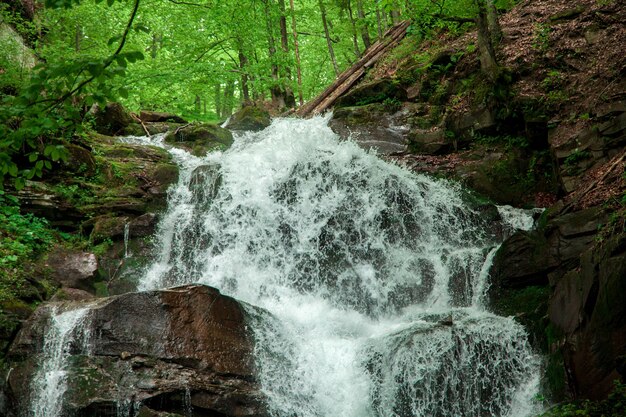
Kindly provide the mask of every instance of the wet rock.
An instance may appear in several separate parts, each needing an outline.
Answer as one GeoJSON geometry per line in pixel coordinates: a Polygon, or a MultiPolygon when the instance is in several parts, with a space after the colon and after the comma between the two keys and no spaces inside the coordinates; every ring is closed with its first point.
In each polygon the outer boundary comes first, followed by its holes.
{"type": "Polygon", "coordinates": [[[226,126],[226,129],[244,131],[259,131],[269,126],[271,122],[269,114],[266,110],[255,106],[245,106],[231,116],[226,126]]]}
{"type": "Polygon", "coordinates": [[[93,299],[94,295],[91,293],[80,289],[74,288],[60,288],[50,300],[50,301],[54,302],[69,301],[85,301],[93,299]]]}
{"type": "Polygon", "coordinates": [[[179,123],[184,124],[188,122],[183,118],[174,114],[162,112],[159,112],[142,110],[139,115],[139,119],[145,123],[164,122],[179,123]]]}
{"type": "Polygon", "coordinates": [[[123,129],[129,126],[133,121],[133,120],[127,110],[120,103],[108,103],[103,109],[99,108],[94,109],[94,127],[97,132],[106,135],[116,135],[123,131],[123,129]]]}
{"type": "Polygon", "coordinates": [[[222,176],[219,164],[213,164],[209,165],[202,165],[192,171],[190,182],[190,188],[198,202],[208,203],[216,197],[222,184],[222,176]]]}
{"type": "Polygon", "coordinates": [[[215,150],[224,150],[231,146],[233,142],[233,137],[230,131],[213,124],[193,124],[176,130],[167,134],[164,140],[173,145],[187,150],[197,156],[204,156],[208,151],[215,150]]]}
{"type": "Polygon", "coordinates": [[[49,254],[44,266],[51,270],[51,278],[63,287],[83,290],[89,292],[94,292],[93,284],[97,277],[98,262],[95,254],[88,252],[76,251],[59,247],[49,254]]]}
{"type": "Polygon", "coordinates": [[[381,104],[375,103],[363,106],[337,108],[333,114],[333,118],[329,124],[332,130],[344,139],[350,138],[366,149],[375,149],[382,154],[389,154],[405,152],[407,150],[408,142],[409,127],[405,124],[408,116],[407,110],[390,109],[381,104]]]}
{"type": "MultiPolygon", "coordinates": [[[[85,349],[78,344],[73,348],[69,366],[68,389],[65,396],[66,412],[79,416],[116,416],[117,404],[142,404],[144,413],[176,413],[186,415],[186,408],[190,408],[194,415],[249,416],[267,416],[262,395],[256,382],[252,355],[254,342],[247,330],[247,316],[243,307],[234,299],[221,295],[218,290],[204,286],[186,286],[166,290],[127,294],[91,302],[91,310],[85,322],[99,331],[90,333],[88,357],[85,349]]],[[[8,390],[17,411],[27,406],[34,365],[41,354],[45,329],[52,305],[44,305],[38,309],[16,338],[8,354],[13,370],[8,380],[8,390]]],[[[68,308],[69,304],[56,304],[61,308],[68,308]]]]}
{"type": "Polygon", "coordinates": [[[588,209],[557,216],[549,220],[543,228],[528,232],[517,232],[505,241],[497,252],[491,272],[494,289],[520,288],[532,285],[545,285],[549,283],[553,284],[571,267],[578,265],[580,255],[592,245],[599,224],[605,216],[601,209],[596,207],[588,209]]]}
{"type": "Polygon", "coordinates": [[[91,151],[81,146],[70,144],[66,144],[65,147],[68,152],[68,157],[67,161],[63,162],[64,169],[68,172],[85,176],[91,176],[95,174],[97,170],[97,166],[96,161],[91,151]]]}
{"type": "Polygon", "coordinates": [[[374,103],[382,103],[387,100],[391,100],[399,102],[406,101],[407,97],[407,92],[399,83],[393,80],[386,78],[377,80],[364,84],[360,85],[352,89],[338,99],[335,104],[336,108],[344,107],[359,106],[374,103]]]}

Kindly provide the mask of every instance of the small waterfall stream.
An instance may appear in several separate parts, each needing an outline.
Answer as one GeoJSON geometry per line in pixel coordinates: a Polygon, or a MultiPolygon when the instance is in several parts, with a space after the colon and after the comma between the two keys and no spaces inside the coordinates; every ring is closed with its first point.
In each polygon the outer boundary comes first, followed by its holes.
{"type": "MultiPolygon", "coordinates": [[[[140,283],[140,291],[200,282],[218,288],[224,293],[266,310],[267,314],[249,309],[256,342],[256,364],[272,417],[438,417],[529,416],[538,411],[532,399],[539,391],[539,358],[530,350],[524,329],[511,318],[499,317],[485,310],[484,299],[488,286],[488,271],[499,242],[497,227],[532,227],[532,219],[527,213],[504,209],[506,225],[497,224],[498,213],[482,211],[460,187],[441,180],[411,173],[362,150],[353,142],[340,141],[327,125],[328,118],[319,117],[308,120],[279,119],[263,132],[239,135],[231,149],[198,158],[178,149],[170,150],[182,169],[179,184],[170,191],[169,208],[158,228],[157,260],[146,271],[140,283]]],[[[145,143],[147,139],[132,138],[127,141],[145,143]]]]}
{"type": "Polygon", "coordinates": [[[50,323],[44,338],[43,357],[33,380],[33,397],[31,401],[31,417],[55,417],[62,416],[63,396],[67,387],[67,371],[68,361],[72,353],[72,349],[76,344],[80,349],[88,345],[89,333],[89,326],[82,326],[89,312],[87,307],[61,312],[55,306],[50,313],[50,323]]]}

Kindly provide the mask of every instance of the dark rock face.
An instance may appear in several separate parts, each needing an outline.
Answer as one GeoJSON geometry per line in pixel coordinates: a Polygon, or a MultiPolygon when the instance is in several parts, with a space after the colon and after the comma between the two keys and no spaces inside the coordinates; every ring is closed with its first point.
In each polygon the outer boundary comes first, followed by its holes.
{"type": "Polygon", "coordinates": [[[405,124],[405,117],[409,115],[403,111],[395,111],[387,108],[381,104],[376,103],[368,105],[355,107],[345,107],[336,109],[329,125],[334,132],[344,139],[350,138],[366,149],[374,148],[380,153],[385,155],[404,152],[407,150],[409,129],[405,124]]]}
{"type": "Polygon", "coordinates": [[[98,265],[98,261],[95,254],[87,252],[68,250],[60,247],[50,253],[46,262],[46,267],[52,271],[52,279],[57,282],[63,287],[68,288],[78,289],[86,291],[93,291],[93,284],[97,277],[98,265]]]}
{"type": "Polygon", "coordinates": [[[355,87],[338,99],[335,104],[335,108],[343,107],[358,106],[373,103],[380,103],[389,100],[406,101],[407,97],[407,93],[405,89],[396,82],[390,79],[386,78],[377,80],[355,87]]]}
{"type": "Polygon", "coordinates": [[[580,267],[565,274],[556,284],[548,311],[550,320],[563,334],[562,338],[565,364],[568,371],[568,383],[575,395],[593,399],[603,399],[613,388],[613,381],[620,379],[620,360],[626,352],[626,273],[626,238],[623,234],[614,237],[604,244],[584,252],[580,258],[580,267]]]}
{"type": "Polygon", "coordinates": [[[204,156],[209,150],[222,150],[231,146],[233,142],[233,137],[230,131],[217,125],[209,124],[196,124],[183,127],[167,134],[164,140],[173,145],[187,150],[197,156],[204,156]]]}
{"type": "Polygon", "coordinates": [[[133,122],[133,121],[130,115],[122,105],[118,103],[108,103],[104,109],[96,109],[95,114],[95,130],[99,133],[106,135],[116,135],[133,122]]]}
{"type": "MultiPolygon", "coordinates": [[[[545,224],[536,231],[528,232],[518,232],[505,241],[496,256],[491,274],[493,282],[491,293],[497,304],[531,288],[538,289],[551,287],[551,295],[546,309],[551,330],[535,326],[534,331],[549,333],[546,349],[562,358],[560,368],[570,394],[577,398],[603,399],[613,388],[613,381],[620,378],[621,361],[626,351],[626,257],[626,234],[618,232],[599,242],[598,227],[607,220],[607,214],[600,206],[587,209],[564,214],[548,214],[544,219],[545,224]]],[[[539,340],[547,336],[539,334],[532,337],[539,340]]]]}
{"type": "MultiPolygon", "coordinates": [[[[566,192],[572,192],[580,186],[584,179],[584,174],[590,169],[605,163],[621,152],[626,144],[626,102],[614,102],[597,115],[594,126],[581,130],[567,140],[559,143],[554,143],[552,147],[558,166],[558,172],[561,185],[566,192]]],[[[553,134],[549,141],[554,142],[553,134]]]]}
{"type": "Polygon", "coordinates": [[[258,107],[252,106],[244,106],[244,107],[232,115],[226,126],[226,129],[244,131],[259,131],[269,126],[271,122],[270,117],[268,112],[258,107]]]}
{"type": "MultiPolygon", "coordinates": [[[[116,416],[118,403],[139,404],[144,415],[158,415],[162,412],[185,414],[185,407],[190,407],[194,415],[245,416],[265,416],[263,398],[255,381],[252,353],[253,342],[246,328],[246,314],[242,306],[234,299],[221,295],[217,289],[198,285],[141,293],[133,293],[91,302],[86,322],[94,330],[87,340],[89,355],[85,346],[75,346],[72,351],[65,402],[68,412],[78,416],[116,416]]],[[[8,356],[14,370],[9,377],[7,391],[17,410],[25,410],[29,401],[31,380],[36,362],[41,355],[46,324],[51,308],[49,304],[39,308],[23,328],[12,345],[8,356]]],[[[67,308],[68,304],[60,304],[58,308],[67,308]]]]}

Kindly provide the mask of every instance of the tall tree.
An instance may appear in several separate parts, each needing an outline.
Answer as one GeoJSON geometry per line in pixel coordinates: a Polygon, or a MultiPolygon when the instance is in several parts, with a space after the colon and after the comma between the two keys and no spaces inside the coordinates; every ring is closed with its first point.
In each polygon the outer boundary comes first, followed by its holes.
{"type": "Polygon", "coordinates": [[[333,67],[336,76],[339,76],[340,72],[335,55],[329,30],[329,25],[327,20],[326,9],[323,0],[318,0],[319,7],[320,9],[323,26],[329,54],[333,67]]]}
{"type": "Polygon", "coordinates": [[[298,36],[297,33],[296,21],[294,4],[294,0],[290,0],[290,6],[292,22],[292,30],[294,41],[294,49],[296,61],[297,80],[298,88],[298,93],[299,103],[301,106],[304,102],[303,98],[302,85],[301,62],[299,50],[298,36]]]}

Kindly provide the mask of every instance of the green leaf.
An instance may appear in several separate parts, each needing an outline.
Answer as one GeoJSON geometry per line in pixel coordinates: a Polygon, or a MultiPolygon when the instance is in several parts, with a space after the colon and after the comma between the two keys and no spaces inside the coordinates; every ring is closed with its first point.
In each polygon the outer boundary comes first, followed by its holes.
{"type": "Polygon", "coordinates": [[[118,42],[122,39],[122,35],[119,35],[112,37],[108,40],[107,45],[109,46],[113,44],[114,43],[118,42]]]}
{"type": "Polygon", "coordinates": [[[14,185],[15,187],[18,191],[24,188],[25,184],[25,182],[24,178],[20,177],[16,177],[18,178],[15,178],[14,185]]]}
{"type": "Polygon", "coordinates": [[[35,162],[38,158],[38,153],[30,153],[28,157],[30,163],[35,162]]]}
{"type": "Polygon", "coordinates": [[[123,88],[120,88],[118,91],[119,94],[122,98],[127,99],[129,95],[127,89],[123,88]]]}

